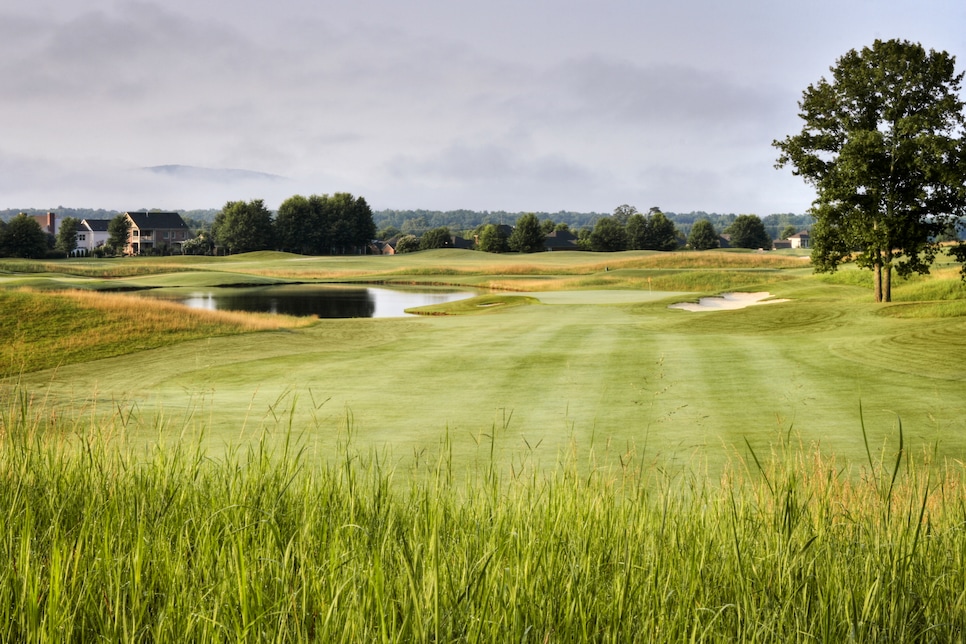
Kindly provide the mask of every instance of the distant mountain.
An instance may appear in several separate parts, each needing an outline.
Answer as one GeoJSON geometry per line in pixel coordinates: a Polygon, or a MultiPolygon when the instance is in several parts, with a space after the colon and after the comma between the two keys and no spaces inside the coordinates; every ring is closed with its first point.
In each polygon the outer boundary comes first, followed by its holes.
{"type": "Polygon", "coordinates": [[[225,168],[211,168],[174,164],[145,167],[141,169],[155,174],[171,176],[177,178],[219,183],[229,183],[254,180],[267,181],[276,181],[285,180],[283,176],[243,169],[225,168]]]}

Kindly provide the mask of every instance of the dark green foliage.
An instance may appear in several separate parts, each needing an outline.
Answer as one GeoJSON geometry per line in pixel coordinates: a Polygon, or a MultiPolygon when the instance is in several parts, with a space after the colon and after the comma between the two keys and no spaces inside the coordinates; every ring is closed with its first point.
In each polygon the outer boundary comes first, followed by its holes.
{"type": "Polygon", "coordinates": [[[77,248],[77,228],[81,221],[72,217],[65,217],[61,221],[56,240],[55,247],[58,251],[68,255],[77,248]]]}
{"type": "Polygon", "coordinates": [[[449,247],[452,245],[452,236],[448,227],[440,227],[426,231],[419,239],[419,250],[425,250],[449,247]]]}
{"type": "Polygon", "coordinates": [[[956,74],[954,57],[945,52],[927,51],[919,44],[896,40],[876,40],[871,47],[848,51],[832,69],[832,81],[824,79],[806,89],[799,104],[804,125],[802,132],[773,143],[781,152],[776,165],[790,165],[795,173],[817,189],[818,196],[811,209],[817,223],[811,228],[812,262],[818,272],[833,272],[839,264],[854,258],[859,266],[872,269],[875,301],[891,301],[891,275],[894,268],[900,276],[927,273],[940,246],[936,239],[950,221],[966,210],[966,175],[963,130],[966,125],[960,92],[963,73],[956,74]]]}
{"type": "Polygon", "coordinates": [[[260,198],[249,202],[227,202],[215,219],[212,229],[217,245],[231,253],[239,253],[272,249],[274,229],[271,213],[260,198]]]}
{"type": "Polygon", "coordinates": [[[333,195],[313,195],[307,198],[297,194],[283,202],[279,208],[274,224],[277,246],[281,250],[309,255],[344,254],[363,249],[376,235],[371,210],[363,197],[354,198],[350,193],[337,193],[333,195]]]}
{"type": "Polygon", "coordinates": [[[757,215],[739,215],[731,225],[723,233],[730,235],[731,246],[736,248],[757,249],[771,249],[772,241],[766,230],[762,221],[757,215]]]}
{"type": "Polygon", "coordinates": [[[678,246],[678,232],[674,223],[660,210],[652,209],[647,217],[636,212],[629,217],[626,225],[627,247],[633,250],[651,250],[666,251],[675,250],[678,246]]]}
{"type": "Polygon", "coordinates": [[[615,252],[627,249],[627,234],[622,224],[617,220],[612,217],[602,217],[596,224],[590,236],[590,240],[591,250],[599,252],[615,252]]]}
{"type": "Polygon", "coordinates": [[[541,252],[544,248],[543,243],[545,236],[538,219],[536,215],[532,213],[528,213],[521,216],[517,221],[515,226],[508,239],[508,243],[510,250],[523,253],[541,252]]]}
{"type": "Polygon", "coordinates": [[[494,224],[487,224],[482,229],[479,236],[479,250],[486,252],[499,253],[507,252],[509,248],[507,235],[504,233],[503,228],[494,224]]]}
{"type": "Polygon", "coordinates": [[[707,250],[720,247],[718,235],[710,221],[706,219],[702,219],[695,222],[692,227],[687,240],[687,246],[693,250],[707,250]]]}
{"type": "Polygon", "coordinates": [[[397,242],[395,248],[396,253],[401,253],[414,252],[420,250],[420,243],[418,238],[414,235],[403,235],[397,242]]]}
{"type": "Polygon", "coordinates": [[[44,258],[47,252],[47,235],[36,220],[24,214],[19,214],[9,221],[0,232],[0,255],[11,257],[38,259],[44,258]]]}
{"type": "Polygon", "coordinates": [[[112,218],[108,226],[108,239],[105,245],[106,249],[112,254],[118,255],[122,253],[128,241],[131,227],[131,221],[125,214],[120,214],[112,218]]]}

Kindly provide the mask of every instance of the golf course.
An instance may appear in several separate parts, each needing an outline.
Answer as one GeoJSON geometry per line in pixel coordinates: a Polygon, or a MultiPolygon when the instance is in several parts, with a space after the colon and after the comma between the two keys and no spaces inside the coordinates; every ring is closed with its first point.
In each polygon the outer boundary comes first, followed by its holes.
{"type": "Polygon", "coordinates": [[[892,303],[873,303],[870,274],[851,265],[817,276],[803,253],[742,251],[497,254],[443,249],[386,257],[307,257],[267,251],[233,256],[42,261],[0,260],[0,511],[9,518],[0,546],[0,641],[59,639],[254,641],[846,641],[952,641],[966,627],[966,537],[962,494],[966,428],[966,292],[957,264],[942,258],[928,275],[895,282],[892,303]],[[154,296],[182,291],[294,284],[470,291],[466,299],[415,309],[403,317],[330,319],[190,309],[154,296]]]}
{"type": "MultiPolygon", "coordinates": [[[[60,272],[9,276],[0,284],[120,290],[304,281],[473,287],[478,297],[402,318],[295,321],[281,328],[185,339],[160,327],[149,345],[112,328],[82,327],[90,342],[113,346],[114,356],[91,360],[41,347],[40,340],[77,344],[69,328],[32,318],[38,338],[23,332],[24,316],[4,321],[4,377],[50,405],[89,415],[129,410],[136,416],[126,427],[128,440],[152,441],[204,430],[206,446],[216,450],[241,443],[266,429],[293,428],[322,459],[347,430],[359,446],[388,447],[401,462],[449,437],[458,461],[475,458],[480,437],[498,427],[496,447],[507,460],[522,450],[542,463],[553,463],[573,446],[668,462],[699,460],[717,467],[750,445],[766,450],[778,434],[792,430],[804,443],[852,460],[865,456],[859,409],[876,448],[894,437],[901,418],[909,445],[957,458],[966,453],[966,366],[955,356],[966,355],[964,288],[952,266],[938,268],[933,276],[897,285],[896,303],[875,306],[861,282],[869,273],[848,269],[830,277],[814,277],[804,257],[741,253],[555,253],[521,257],[443,250],[406,256],[363,258],[308,258],[274,253],[224,258],[80,261],[78,267],[103,266],[103,272],[137,269],[145,274],[107,279],[72,275],[70,261],[58,265],[60,272]],[[682,311],[668,306],[731,291],[765,293],[787,301],[732,310],[682,311]],[[17,361],[47,351],[45,370],[26,369],[17,361]]],[[[150,309],[155,302],[132,291],[121,297],[150,309]]]]}

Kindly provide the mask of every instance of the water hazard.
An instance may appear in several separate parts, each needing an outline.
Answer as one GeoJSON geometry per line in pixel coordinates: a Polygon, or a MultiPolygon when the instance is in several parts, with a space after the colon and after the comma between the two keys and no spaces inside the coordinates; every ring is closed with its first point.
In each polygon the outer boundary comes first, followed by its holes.
{"type": "Polygon", "coordinates": [[[325,318],[381,318],[406,316],[405,309],[449,302],[474,296],[472,292],[441,289],[408,289],[306,285],[238,288],[170,289],[148,293],[153,296],[176,301],[191,308],[268,313],[325,318]]]}

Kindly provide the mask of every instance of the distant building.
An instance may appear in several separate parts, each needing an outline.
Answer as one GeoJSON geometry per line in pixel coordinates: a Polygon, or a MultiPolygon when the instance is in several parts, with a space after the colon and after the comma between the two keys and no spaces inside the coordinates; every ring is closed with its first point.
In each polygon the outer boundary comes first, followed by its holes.
{"type": "Polygon", "coordinates": [[[561,250],[580,250],[577,241],[577,236],[568,230],[555,230],[545,235],[544,241],[544,249],[548,251],[561,250]]]}
{"type": "Polygon", "coordinates": [[[109,236],[108,231],[108,227],[110,223],[110,219],[84,219],[77,225],[77,248],[78,254],[87,255],[93,253],[95,249],[105,245],[109,236]]]}
{"type": "Polygon", "coordinates": [[[153,212],[126,212],[122,214],[131,222],[127,243],[124,250],[125,255],[134,255],[177,252],[181,253],[183,243],[191,238],[191,231],[180,215],[175,212],[151,211],[153,212]]]}
{"type": "Polygon", "coordinates": [[[792,248],[797,248],[806,249],[810,248],[808,230],[794,234],[787,238],[790,243],[792,248]]]}
{"type": "Polygon", "coordinates": [[[48,212],[45,214],[31,216],[37,222],[45,232],[56,237],[58,230],[58,223],[56,214],[52,212],[48,212]]]}

